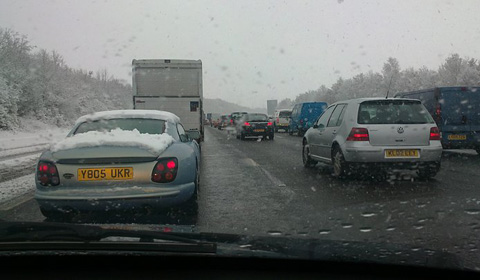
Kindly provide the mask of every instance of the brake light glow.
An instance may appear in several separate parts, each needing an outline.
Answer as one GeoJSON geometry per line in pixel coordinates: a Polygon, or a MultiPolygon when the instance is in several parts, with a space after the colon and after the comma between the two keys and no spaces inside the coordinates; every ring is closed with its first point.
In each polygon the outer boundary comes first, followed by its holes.
{"type": "Polygon", "coordinates": [[[439,117],[441,116],[441,105],[439,104],[438,103],[436,107],[435,114],[438,118],[439,117]]]}
{"type": "Polygon", "coordinates": [[[267,125],[268,126],[272,126],[273,125],[272,122],[268,122],[267,125]]]}
{"type": "Polygon", "coordinates": [[[369,141],[369,136],[368,129],[364,128],[352,128],[350,133],[348,137],[347,136],[347,141],[369,141]]]}
{"type": "Polygon", "coordinates": [[[244,125],[245,126],[250,126],[250,123],[249,122],[245,122],[244,125]]]}
{"type": "Polygon", "coordinates": [[[58,170],[57,169],[54,163],[50,162],[39,162],[37,170],[37,179],[40,183],[41,185],[46,186],[56,186],[60,183],[58,170]]]}
{"type": "Polygon", "coordinates": [[[432,127],[430,130],[430,140],[441,140],[439,129],[436,127],[432,127]]]}
{"type": "Polygon", "coordinates": [[[151,179],[153,182],[162,183],[168,183],[174,181],[176,177],[178,169],[178,162],[177,158],[162,158],[164,159],[159,159],[152,171],[151,179]]]}

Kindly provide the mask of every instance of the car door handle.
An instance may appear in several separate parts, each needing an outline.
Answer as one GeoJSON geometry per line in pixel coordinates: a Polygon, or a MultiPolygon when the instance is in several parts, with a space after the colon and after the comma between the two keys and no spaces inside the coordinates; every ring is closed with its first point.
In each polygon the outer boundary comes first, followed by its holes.
{"type": "Polygon", "coordinates": [[[337,131],[333,131],[332,133],[333,135],[337,134],[337,131]]]}

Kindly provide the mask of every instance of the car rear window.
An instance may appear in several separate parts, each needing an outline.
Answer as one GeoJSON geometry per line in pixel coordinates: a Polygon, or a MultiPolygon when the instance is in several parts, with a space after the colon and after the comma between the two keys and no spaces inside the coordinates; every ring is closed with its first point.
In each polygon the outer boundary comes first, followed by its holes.
{"type": "Polygon", "coordinates": [[[249,114],[248,116],[248,120],[251,121],[266,121],[268,120],[268,116],[263,114],[249,114]]]}
{"type": "Polygon", "coordinates": [[[392,100],[376,100],[374,101],[367,101],[360,104],[358,115],[358,123],[361,124],[425,124],[434,122],[426,108],[418,101],[392,100]]]}
{"type": "Polygon", "coordinates": [[[123,130],[127,130],[131,131],[135,129],[144,134],[162,134],[165,129],[165,121],[156,119],[130,118],[132,119],[107,119],[90,122],[85,122],[78,126],[74,134],[78,134],[87,132],[92,131],[102,131],[107,132],[118,128],[123,130]]]}
{"type": "Polygon", "coordinates": [[[232,113],[231,117],[233,118],[231,119],[240,119],[245,115],[248,113],[239,112],[241,113],[232,113]]]}
{"type": "Polygon", "coordinates": [[[283,118],[290,117],[292,113],[290,112],[292,111],[283,111],[279,112],[279,117],[283,118]]]}

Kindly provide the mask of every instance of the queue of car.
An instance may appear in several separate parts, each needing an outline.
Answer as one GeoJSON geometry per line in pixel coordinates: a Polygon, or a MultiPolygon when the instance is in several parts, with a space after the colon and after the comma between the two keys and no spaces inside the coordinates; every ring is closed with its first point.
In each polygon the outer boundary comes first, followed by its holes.
{"type": "MultiPolygon", "coordinates": [[[[66,138],[43,153],[37,162],[35,198],[39,204],[41,212],[47,217],[83,210],[148,208],[153,209],[180,205],[188,209],[196,209],[196,197],[199,190],[200,158],[200,146],[195,139],[200,135],[191,135],[185,130],[178,116],[168,112],[153,110],[116,110],[96,113],[79,118],[66,138]]],[[[234,112],[222,115],[210,124],[220,129],[228,128],[236,134],[237,139],[258,138],[273,140],[275,133],[282,129],[290,134],[296,132],[301,136],[303,165],[307,168],[313,168],[318,162],[333,165],[333,176],[340,178],[361,174],[384,175],[386,170],[414,170],[420,178],[429,179],[440,171],[443,146],[472,147],[478,150],[478,143],[468,130],[448,132],[448,139],[442,136],[438,123],[446,130],[453,120],[451,115],[441,114],[440,107],[455,106],[444,101],[433,110],[428,110],[419,98],[407,98],[410,94],[401,94],[393,98],[363,98],[340,101],[328,106],[325,102],[298,103],[292,110],[285,109],[277,110],[272,119],[261,113],[234,112]]],[[[478,113],[473,112],[472,104],[454,112],[464,128],[478,120],[478,113]]],[[[472,94],[477,89],[461,88],[447,88],[436,91],[448,97],[448,92],[472,94]]],[[[463,99],[458,98],[448,102],[465,103],[463,99]]]]}

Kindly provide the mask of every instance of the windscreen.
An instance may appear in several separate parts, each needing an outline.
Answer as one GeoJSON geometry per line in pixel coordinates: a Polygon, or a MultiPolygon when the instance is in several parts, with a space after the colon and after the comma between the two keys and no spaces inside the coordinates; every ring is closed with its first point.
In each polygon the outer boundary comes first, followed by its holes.
{"type": "Polygon", "coordinates": [[[165,121],[156,119],[147,119],[138,118],[134,119],[107,119],[90,122],[85,122],[80,125],[73,134],[78,134],[87,132],[92,131],[98,131],[107,132],[118,128],[122,130],[126,130],[131,131],[135,129],[144,134],[162,134],[165,129],[165,121]]]}
{"type": "Polygon", "coordinates": [[[360,104],[358,115],[358,123],[361,124],[422,124],[433,123],[433,119],[423,105],[418,101],[407,101],[378,100],[374,101],[368,101],[360,104]]]}

